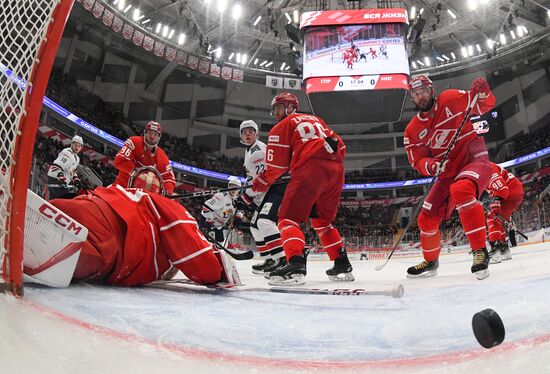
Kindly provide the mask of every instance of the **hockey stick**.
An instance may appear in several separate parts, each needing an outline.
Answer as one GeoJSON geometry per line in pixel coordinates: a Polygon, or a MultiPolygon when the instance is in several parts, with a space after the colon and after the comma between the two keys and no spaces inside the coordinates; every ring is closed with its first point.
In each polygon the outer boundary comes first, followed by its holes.
{"type": "Polygon", "coordinates": [[[246,288],[229,284],[221,284],[203,285],[195,283],[187,279],[174,279],[166,281],[155,281],[146,285],[150,287],[173,291],[184,292],[207,293],[215,293],[240,292],[261,292],[309,295],[323,295],[346,296],[371,296],[375,295],[386,296],[390,296],[394,298],[401,298],[404,293],[404,288],[402,284],[398,284],[390,289],[382,290],[369,290],[360,288],[356,289],[350,288],[325,289],[309,288],[285,287],[272,287],[266,288],[256,287],[246,288]]]}
{"type": "MultiPolygon", "coordinates": [[[[232,187],[202,191],[192,192],[194,193],[176,194],[166,196],[167,198],[172,199],[192,198],[210,196],[220,192],[228,192],[244,190],[252,187],[252,184],[248,184],[240,187],[232,187]]],[[[271,186],[288,183],[290,180],[290,176],[285,176],[274,182],[271,186]]]]}
{"type": "Polygon", "coordinates": [[[253,252],[251,250],[239,252],[235,252],[227,248],[210,235],[210,233],[206,233],[207,236],[209,240],[210,241],[218,248],[223,250],[234,259],[239,261],[252,259],[254,256],[253,252]]]}
{"type": "MultiPolygon", "coordinates": [[[[375,267],[376,272],[382,270],[387,264],[400,244],[404,236],[407,232],[418,215],[426,197],[427,197],[439,175],[443,171],[439,167],[431,180],[426,191],[415,208],[414,212],[402,233],[400,235],[396,243],[393,247],[385,262],[375,267]]],[[[441,160],[441,164],[443,166],[453,148],[455,143],[468,119],[472,109],[476,103],[479,96],[479,93],[475,95],[467,109],[462,121],[456,133],[451,140],[441,160]]]]}
{"type": "MultiPolygon", "coordinates": [[[[500,215],[495,215],[495,219],[496,218],[503,223],[509,228],[511,227],[515,227],[515,232],[517,233],[526,240],[530,239],[522,232],[523,231],[518,230],[511,217],[509,221],[505,220],[505,218],[500,215]]],[[[487,206],[483,205],[484,210],[488,213],[490,213],[490,209],[487,206]]]]}

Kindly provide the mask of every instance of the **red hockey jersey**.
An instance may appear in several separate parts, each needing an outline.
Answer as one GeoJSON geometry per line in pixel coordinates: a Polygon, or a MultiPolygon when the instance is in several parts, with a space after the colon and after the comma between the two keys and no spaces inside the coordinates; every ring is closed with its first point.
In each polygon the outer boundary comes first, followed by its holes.
{"type": "Polygon", "coordinates": [[[510,196],[517,195],[524,195],[523,185],[513,174],[502,168],[498,165],[494,163],[491,163],[493,173],[487,188],[486,189],[491,196],[492,197],[499,197],[504,200],[510,196]]]}
{"type": "MultiPolygon", "coordinates": [[[[466,111],[473,97],[469,91],[451,89],[442,92],[437,98],[431,110],[427,113],[420,112],[410,120],[406,128],[403,141],[410,164],[421,174],[425,176],[429,175],[427,168],[430,158],[442,158],[450,144],[451,140],[455,135],[466,111]]],[[[467,120],[449,155],[447,165],[439,177],[453,177],[468,161],[468,144],[479,135],[473,129],[471,122],[467,120]]],[[[479,99],[472,109],[471,113],[480,115],[486,112],[495,105],[496,101],[494,96],[491,92],[486,99],[479,99]]]]}
{"type": "Polygon", "coordinates": [[[161,148],[157,146],[154,154],[145,148],[144,140],[142,136],[133,136],[126,140],[125,144],[116,155],[114,161],[114,166],[119,172],[117,177],[115,183],[123,187],[128,187],[128,181],[131,173],[136,167],[147,166],[152,166],[156,168],[163,178],[164,188],[168,193],[173,193],[176,184],[175,179],[168,157],[161,148]]]}
{"type": "Polygon", "coordinates": [[[268,183],[272,183],[287,171],[291,172],[301,166],[304,162],[310,158],[318,158],[322,159],[343,161],[346,152],[346,148],[344,143],[340,137],[330,129],[322,119],[313,115],[294,113],[286,117],[275,125],[269,133],[266,151],[266,166],[265,179],[268,183]],[[338,147],[337,151],[331,154],[325,148],[325,140],[328,136],[338,140],[338,147]]]}

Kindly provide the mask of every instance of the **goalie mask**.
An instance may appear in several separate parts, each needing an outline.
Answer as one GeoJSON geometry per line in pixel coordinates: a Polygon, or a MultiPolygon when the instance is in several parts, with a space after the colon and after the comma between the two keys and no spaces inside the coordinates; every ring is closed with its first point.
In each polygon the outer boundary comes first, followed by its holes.
{"type": "Polygon", "coordinates": [[[159,172],[153,167],[147,166],[134,169],[130,175],[128,183],[128,188],[136,188],[141,189],[145,191],[160,194],[164,194],[163,180],[159,172]]]}
{"type": "Polygon", "coordinates": [[[478,134],[483,134],[489,132],[489,125],[488,121],[484,120],[480,120],[482,121],[473,122],[472,124],[474,131],[478,134]]]}

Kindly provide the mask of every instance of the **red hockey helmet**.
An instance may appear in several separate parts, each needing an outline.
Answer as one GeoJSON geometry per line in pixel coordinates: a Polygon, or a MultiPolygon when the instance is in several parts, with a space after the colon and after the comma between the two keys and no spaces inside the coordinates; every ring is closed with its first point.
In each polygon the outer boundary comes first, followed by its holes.
{"type": "Polygon", "coordinates": [[[162,129],[160,123],[153,121],[149,121],[146,125],[144,129],[145,132],[150,131],[155,131],[159,133],[160,134],[162,134],[162,129]]]}
{"type": "Polygon", "coordinates": [[[433,82],[426,76],[424,75],[420,75],[413,78],[409,81],[409,90],[411,94],[416,89],[420,87],[427,87],[431,89],[432,93],[434,92],[433,86],[433,82]]]}
{"type": "Polygon", "coordinates": [[[141,189],[146,191],[161,194],[164,189],[162,177],[158,171],[154,167],[150,166],[145,166],[134,169],[130,175],[128,182],[128,187],[141,189]]]}
{"type": "Polygon", "coordinates": [[[280,105],[285,105],[285,109],[288,105],[292,105],[295,111],[297,111],[299,102],[298,103],[298,98],[294,95],[290,93],[286,92],[282,92],[277,95],[272,99],[271,106],[271,113],[272,117],[274,114],[274,110],[275,106],[280,105]]]}

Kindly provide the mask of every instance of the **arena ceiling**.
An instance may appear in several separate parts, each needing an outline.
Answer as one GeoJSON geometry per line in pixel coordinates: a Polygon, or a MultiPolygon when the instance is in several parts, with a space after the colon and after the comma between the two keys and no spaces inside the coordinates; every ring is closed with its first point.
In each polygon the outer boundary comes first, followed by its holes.
{"type": "Polygon", "coordinates": [[[182,48],[190,52],[214,56],[217,49],[221,48],[220,60],[236,63],[236,55],[246,56],[246,62],[240,64],[250,69],[257,68],[255,62],[269,59],[279,61],[291,59],[293,50],[300,51],[301,47],[288,37],[285,27],[288,23],[297,24],[297,16],[305,11],[343,9],[403,7],[408,10],[411,21],[411,28],[416,27],[417,35],[410,37],[410,49],[416,59],[428,56],[435,60],[439,56],[453,52],[459,55],[462,48],[470,46],[476,47],[475,54],[491,54],[491,49],[487,43],[487,39],[499,41],[499,34],[505,34],[509,44],[513,37],[526,40],[531,37],[549,29],[550,0],[422,0],[404,1],[382,0],[239,0],[104,0],[124,11],[128,8],[126,18],[135,12],[140,19],[135,22],[141,24],[149,19],[143,26],[155,31],[159,24],[167,27],[175,30],[174,40],[183,32],[187,36],[182,48]],[[239,19],[234,19],[234,8],[238,3],[241,13],[239,19]],[[220,3],[225,9],[222,13],[219,9],[220,3]]]}

